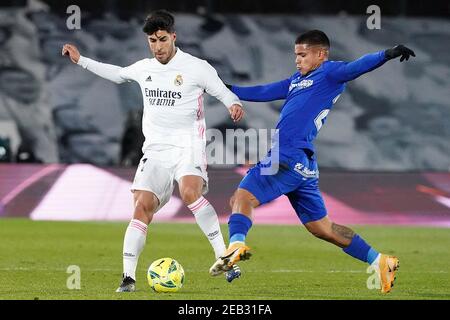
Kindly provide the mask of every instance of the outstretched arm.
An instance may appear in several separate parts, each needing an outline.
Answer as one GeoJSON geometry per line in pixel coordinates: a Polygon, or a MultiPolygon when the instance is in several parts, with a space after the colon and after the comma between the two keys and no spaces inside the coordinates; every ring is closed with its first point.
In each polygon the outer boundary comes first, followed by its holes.
{"type": "Polygon", "coordinates": [[[62,56],[68,56],[73,63],[77,64],[86,69],[101,77],[114,82],[118,84],[126,82],[132,80],[126,76],[125,68],[109,64],[101,63],[86,57],[81,56],[78,50],[75,46],[68,44],[64,44],[62,51],[62,56]]]}
{"type": "Polygon", "coordinates": [[[356,60],[348,63],[342,62],[333,70],[327,75],[338,82],[346,82],[354,79],[383,65],[387,61],[401,56],[400,61],[408,60],[411,55],[415,57],[415,53],[410,49],[402,45],[399,45],[392,48],[369,54],[367,54],[356,60]]]}
{"type": "Polygon", "coordinates": [[[237,86],[231,85],[227,85],[239,98],[246,101],[263,102],[284,99],[286,98],[289,90],[290,79],[286,79],[284,80],[264,85],[244,87],[237,86]]]}
{"type": "Polygon", "coordinates": [[[219,77],[216,70],[208,63],[205,61],[201,66],[199,73],[201,77],[200,83],[207,93],[213,96],[223,103],[227,108],[230,114],[231,119],[235,122],[239,121],[243,118],[245,113],[242,104],[237,96],[227,88],[227,87],[219,77]]]}

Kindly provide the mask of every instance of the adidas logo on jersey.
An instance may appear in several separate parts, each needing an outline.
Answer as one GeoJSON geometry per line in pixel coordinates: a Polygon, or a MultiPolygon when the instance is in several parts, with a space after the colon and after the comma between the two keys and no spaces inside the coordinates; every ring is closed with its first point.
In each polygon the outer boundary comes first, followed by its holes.
{"type": "Polygon", "coordinates": [[[149,75],[146,80],[147,81],[151,82],[152,80],[151,75],[149,75]]]}

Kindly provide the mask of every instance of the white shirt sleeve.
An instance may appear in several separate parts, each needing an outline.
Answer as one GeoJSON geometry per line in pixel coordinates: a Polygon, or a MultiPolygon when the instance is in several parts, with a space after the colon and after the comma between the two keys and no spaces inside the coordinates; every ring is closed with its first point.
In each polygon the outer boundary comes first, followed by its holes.
{"type": "Polygon", "coordinates": [[[129,66],[124,68],[119,66],[109,64],[101,63],[92,59],[86,57],[80,56],[79,60],[77,64],[86,69],[101,77],[119,84],[133,80],[135,80],[136,76],[134,65],[129,66]]]}
{"type": "Polygon", "coordinates": [[[201,70],[201,84],[207,93],[213,96],[223,103],[228,109],[234,104],[242,105],[239,99],[232,91],[227,88],[223,82],[219,77],[216,70],[206,61],[201,61],[203,62],[201,70]]]}

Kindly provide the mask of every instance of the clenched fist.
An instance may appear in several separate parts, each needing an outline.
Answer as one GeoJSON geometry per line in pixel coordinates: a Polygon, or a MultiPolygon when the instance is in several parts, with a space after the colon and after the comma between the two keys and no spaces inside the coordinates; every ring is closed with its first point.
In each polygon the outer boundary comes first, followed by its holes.
{"type": "Polygon", "coordinates": [[[77,64],[80,58],[80,54],[76,46],[69,44],[65,44],[62,49],[62,55],[65,56],[69,56],[70,60],[74,63],[77,64]]]}
{"type": "Polygon", "coordinates": [[[233,104],[229,109],[230,114],[233,121],[236,122],[240,121],[243,117],[245,113],[242,106],[241,106],[237,104],[233,104]]]}

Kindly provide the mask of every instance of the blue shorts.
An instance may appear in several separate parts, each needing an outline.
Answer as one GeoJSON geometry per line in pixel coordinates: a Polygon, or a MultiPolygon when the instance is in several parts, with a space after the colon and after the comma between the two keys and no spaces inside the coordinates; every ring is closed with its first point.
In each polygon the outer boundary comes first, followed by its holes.
{"type": "Polygon", "coordinates": [[[314,155],[308,154],[302,150],[297,150],[294,155],[284,155],[280,154],[278,164],[278,170],[272,170],[273,174],[270,174],[271,168],[276,168],[276,165],[271,167],[267,157],[249,170],[238,187],[248,191],[254,195],[262,205],[277,198],[282,195],[286,195],[300,220],[303,224],[321,219],[327,215],[326,209],[319,189],[318,180],[319,175],[317,163],[314,155]]]}

